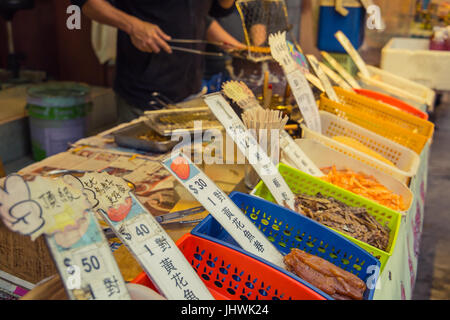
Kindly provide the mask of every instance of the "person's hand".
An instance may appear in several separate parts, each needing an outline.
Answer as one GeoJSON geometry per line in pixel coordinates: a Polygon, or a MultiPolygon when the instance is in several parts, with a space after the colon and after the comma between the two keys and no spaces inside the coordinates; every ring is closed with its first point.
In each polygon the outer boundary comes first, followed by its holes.
{"type": "Polygon", "coordinates": [[[162,31],[157,25],[142,21],[143,20],[136,19],[131,30],[129,34],[132,42],[135,47],[142,51],[146,52],[150,52],[159,53],[161,49],[169,53],[173,53],[170,47],[166,41],[170,40],[172,38],[162,31]]]}

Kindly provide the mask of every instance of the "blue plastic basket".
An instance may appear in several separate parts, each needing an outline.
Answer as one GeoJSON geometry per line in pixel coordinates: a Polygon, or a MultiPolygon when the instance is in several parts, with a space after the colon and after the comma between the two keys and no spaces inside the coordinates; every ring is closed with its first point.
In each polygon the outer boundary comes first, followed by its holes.
{"type": "MultiPolygon", "coordinates": [[[[332,230],[300,214],[260,198],[239,192],[234,192],[229,196],[242,211],[274,245],[284,255],[288,254],[292,248],[297,248],[309,253],[320,257],[343,269],[356,275],[369,286],[364,294],[364,299],[372,301],[380,267],[380,261],[369,253],[332,230]]],[[[238,251],[245,252],[227,232],[210,214],[191,231],[192,234],[230,247],[238,251]]]]}

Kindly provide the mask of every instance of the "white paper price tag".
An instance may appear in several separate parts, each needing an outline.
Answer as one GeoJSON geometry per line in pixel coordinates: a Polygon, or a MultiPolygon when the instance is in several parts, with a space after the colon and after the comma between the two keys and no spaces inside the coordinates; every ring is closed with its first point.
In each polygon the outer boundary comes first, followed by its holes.
{"type": "Polygon", "coordinates": [[[340,101],[329,80],[327,76],[323,71],[319,65],[319,63],[315,57],[315,56],[311,55],[307,55],[307,57],[316,74],[320,80],[323,85],[323,86],[328,97],[332,100],[337,102],[341,102],[340,101]]]}
{"type": "Polygon", "coordinates": [[[325,74],[339,86],[344,89],[348,90],[352,90],[352,88],[347,82],[331,69],[328,66],[321,62],[319,62],[319,65],[325,74]]]}
{"type": "Polygon", "coordinates": [[[47,243],[54,259],[56,265],[65,284],[66,290],[71,299],[82,300],[98,299],[126,300],[130,299],[125,283],[106,239],[104,238],[102,230],[93,214],[90,214],[91,226],[84,244],[64,251],[58,244],[53,237],[46,236],[47,243]]]}
{"type": "Polygon", "coordinates": [[[214,299],[195,271],[170,237],[155,219],[130,191],[127,183],[123,179],[104,173],[88,173],[79,178],[71,177],[75,180],[79,179],[79,183],[72,180],[72,184],[77,185],[87,194],[91,194],[93,199],[98,200],[94,209],[101,214],[110,227],[131,252],[160,292],[168,299],[175,300],[210,300],[214,299]]]}
{"type": "Polygon", "coordinates": [[[322,132],[321,127],[320,117],[313,93],[308,83],[303,75],[300,70],[296,70],[285,75],[287,80],[291,87],[292,92],[301,112],[305,122],[306,126],[312,130],[320,133],[322,132]]]}
{"type": "Polygon", "coordinates": [[[54,179],[50,178],[36,177],[31,181],[25,181],[19,174],[6,177],[4,189],[0,189],[0,216],[7,227],[16,232],[30,236],[34,239],[41,234],[45,234],[46,241],[69,298],[81,300],[94,299],[130,299],[125,283],[100,226],[93,213],[91,202],[81,190],[73,187],[61,178],[54,179]]]}
{"type": "Polygon", "coordinates": [[[204,100],[218,120],[222,123],[228,134],[233,140],[266,185],[279,205],[294,209],[294,195],[280,174],[272,161],[264,150],[253,136],[248,130],[236,114],[229,104],[219,92],[204,96],[204,100]]]}
{"type": "Polygon", "coordinates": [[[168,299],[175,300],[212,300],[214,299],[193,268],[171,238],[163,229],[156,220],[139,202],[134,195],[130,193],[132,203],[127,215],[122,221],[113,221],[108,217],[108,213],[101,210],[103,216],[107,222],[116,233],[119,238],[133,254],[139,262],[149,277],[162,294],[168,299]]]}
{"type": "Polygon", "coordinates": [[[324,175],[322,171],[316,166],[302,150],[298,145],[287,132],[281,132],[281,138],[280,145],[282,149],[284,155],[287,159],[290,165],[295,167],[304,172],[311,175],[319,177],[324,175]]]}
{"type": "Polygon", "coordinates": [[[316,76],[309,72],[305,72],[307,73],[304,73],[305,78],[318,89],[322,92],[326,91],[325,90],[322,84],[318,78],[316,76]]]}
{"type": "Polygon", "coordinates": [[[221,190],[199,169],[191,162],[189,158],[182,154],[174,154],[162,162],[165,168],[174,175],[177,179],[204,207],[234,239],[243,249],[277,265],[284,268],[283,258],[281,254],[272,244],[242,212],[226,194],[221,190]]]}
{"type": "Polygon", "coordinates": [[[368,70],[364,61],[344,33],[340,31],[336,32],[335,36],[340,43],[353,60],[360,71],[364,76],[369,77],[370,77],[370,73],[368,70]]]}
{"type": "Polygon", "coordinates": [[[303,74],[299,68],[297,68],[296,63],[290,55],[286,42],[286,32],[273,34],[269,35],[269,42],[271,49],[272,56],[283,68],[285,75],[290,86],[295,99],[299,107],[307,127],[312,130],[321,133],[321,126],[320,117],[312,90],[303,74]]]}
{"type": "Polygon", "coordinates": [[[362,88],[360,86],[353,76],[348,73],[345,68],[341,65],[329,54],[327,52],[321,51],[322,55],[325,59],[350,85],[353,89],[358,89],[362,88]]]}

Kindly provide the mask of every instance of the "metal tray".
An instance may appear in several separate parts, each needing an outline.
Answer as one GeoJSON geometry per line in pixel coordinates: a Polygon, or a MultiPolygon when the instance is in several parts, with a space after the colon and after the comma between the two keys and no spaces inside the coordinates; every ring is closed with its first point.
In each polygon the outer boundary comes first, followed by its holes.
{"type": "Polygon", "coordinates": [[[208,107],[200,107],[198,108],[176,109],[154,111],[145,113],[147,119],[146,124],[159,134],[163,136],[171,136],[174,131],[178,133],[186,133],[193,134],[195,130],[194,125],[194,121],[198,120],[202,120],[202,131],[214,129],[223,130],[223,126],[221,124],[215,117],[208,107]]]}
{"type": "Polygon", "coordinates": [[[116,144],[122,147],[141,150],[152,152],[160,153],[164,153],[168,152],[174,148],[180,141],[171,141],[169,137],[166,141],[153,141],[144,139],[140,139],[139,136],[153,130],[143,122],[141,122],[124,128],[112,133],[114,137],[116,144]]]}

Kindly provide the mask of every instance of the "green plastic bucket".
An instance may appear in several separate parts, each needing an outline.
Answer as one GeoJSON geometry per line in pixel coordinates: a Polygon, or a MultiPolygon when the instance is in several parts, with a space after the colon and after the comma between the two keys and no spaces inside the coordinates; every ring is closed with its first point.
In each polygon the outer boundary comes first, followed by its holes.
{"type": "Polygon", "coordinates": [[[90,94],[90,87],[84,84],[69,82],[52,82],[34,86],[29,88],[27,94],[27,109],[29,117],[31,140],[33,157],[37,162],[47,157],[67,150],[70,143],[75,142],[85,136],[87,116],[92,104],[90,94]]]}

